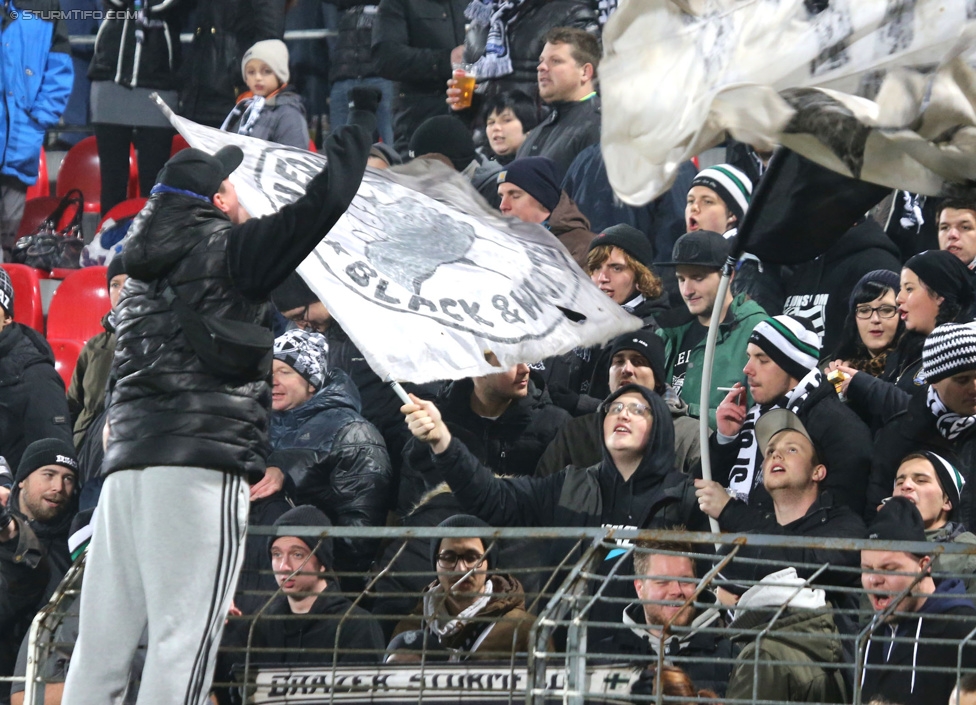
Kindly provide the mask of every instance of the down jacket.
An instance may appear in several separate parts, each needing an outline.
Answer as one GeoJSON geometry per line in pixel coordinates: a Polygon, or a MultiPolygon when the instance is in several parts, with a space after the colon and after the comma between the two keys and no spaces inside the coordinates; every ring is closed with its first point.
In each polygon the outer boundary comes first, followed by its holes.
{"type": "MultiPolygon", "coordinates": [[[[293,409],[272,413],[270,433],[272,451],[267,465],[279,467],[286,475],[296,504],[312,504],[322,510],[336,526],[381,526],[385,523],[393,478],[389,457],[379,431],[361,416],[359,394],[348,375],[341,370],[334,369],[329,372],[321,389],[307,402],[293,409]]],[[[335,540],[335,570],[362,572],[368,568],[376,552],[377,541],[345,538],[335,540]]]]}
{"type": "Polygon", "coordinates": [[[93,81],[113,81],[128,88],[139,87],[170,90],[180,87],[177,72],[181,62],[181,53],[179,0],[148,0],[138,3],[134,0],[104,0],[103,6],[107,12],[119,13],[117,17],[108,16],[100,25],[95,42],[94,55],[88,70],[88,78],[93,81]],[[141,5],[146,19],[145,24],[134,17],[136,4],[141,5]]]}
{"type": "Polygon", "coordinates": [[[159,280],[166,280],[185,304],[201,315],[270,329],[271,317],[268,296],[318,244],[345,211],[354,196],[365,169],[375,116],[353,109],[352,123],[331,134],[324,147],[328,163],[308,184],[305,195],[273,214],[234,225],[210,201],[189,193],[155,192],[133,223],[122,251],[129,277],[117,306],[117,346],[110,380],[109,441],[103,472],[167,465],[200,467],[258,478],[263,477],[268,449],[267,429],[271,395],[267,377],[247,382],[223,379],[208,371],[191,347],[179,319],[163,295],[159,280]]]}
{"type": "MultiPolygon", "coordinates": [[[[527,395],[509,406],[496,420],[483,418],[473,412],[470,405],[473,383],[469,378],[452,382],[437,398],[436,403],[452,434],[484,465],[497,475],[532,475],[540,458],[561,427],[571,419],[569,413],[552,404],[544,388],[530,381],[527,395]]],[[[431,466],[430,454],[425,444],[412,438],[405,447],[401,472],[398,511],[405,516],[431,487],[424,482],[431,466]]]]}

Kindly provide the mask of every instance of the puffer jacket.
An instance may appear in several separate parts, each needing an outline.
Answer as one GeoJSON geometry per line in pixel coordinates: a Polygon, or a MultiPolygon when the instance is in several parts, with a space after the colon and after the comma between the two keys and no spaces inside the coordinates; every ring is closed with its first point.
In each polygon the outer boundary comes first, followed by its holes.
{"type": "Polygon", "coordinates": [[[103,0],[107,16],[100,26],[95,41],[94,55],[88,69],[88,78],[93,81],[112,81],[129,88],[140,87],[170,90],[178,88],[179,83],[177,72],[181,64],[182,53],[179,35],[180,31],[179,0],[148,0],[140,3],[145,17],[145,22],[129,16],[135,14],[136,0],[103,0]]]}
{"type": "MultiPolygon", "coordinates": [[[[309,145],[309,136],[304,108],[301,97],[292,84],[287,84],[267,98],[259,116],[250,129],[249,136],[300,149],[307,150],[309,145]]],[[[241,95],[238,103],[228,117],[227,131],[237,133],[244,113],[253,99],[253,95],[249,92],[241,95]]]]}
{"type": "Polygon", "coordinates": [[[58,0],[16,0],[11,9],[19,11],[15,19],[6,11],[7,3],[0,19],[0,164],[0,175],[11,176],[28,185],[33,185],[38,178],[39,156],[47,129],[57,124],[66,106],[72,90],[74,73],[66,22],[59,17],[61,8],[58,0]]]}
{"type": "Polygon", "coordinates": [[[757,635],[770,621],[774,613],[767,610],[750,611],[736,618],[729,627],[735,634],[732,640],[742,646],[729,681],[725,697],[730,700],[758,700],[787,702],[847,703],[850,696],[841,670],[846,668],[839,632],[830,607],[815,609],[787,609],[770,627],[757,644],[757,635]],[[753,696],[754,672],[758,668],[758,691],[753,696]]]}
{"type": "MultiPolygon", "coordinates": [[[[359,394],[348,375],[340,369],[331,369],[318,393],[305,403],[291,410],[272,412],[270,434],[272,450],[267,465],[279,467],[290,481],[290,491],[297,504],[312,504],[322,510],[336,526],[383,526],[391,502],[392,470],[383,439],[378,430],[361,416],[359,394]]],[[[376,540],[344,538],[335,540],[335,569],[341,572],[366,570],[374,558],[378,544],[376,540]]]]}
{"type": "Polygon", "coordinates": [[[424,630],[423,637],[417,641],[418,649],[422,643],[429,649],[438,650],[445,649],[445,660],[453,661],[474,660],[507,660],[511,654],[527,654],[529,647],[529,634],[535,618],[526,612],[524,591],[518,579],[508,574],[493,574],[488,577],[492,585],[492,597],[482,610],[455,633],[439,637],[430,625],[436,616],[435,607],[443,597],[442,589],[437,581],[429,585],[416,610],[417,616],[405,619],[399,623],[394,631],[394,636],[409,631],[424,630]]]}
{"type": "MultiPolygon", "coordinates": [[[[0,330],[0,453],[15,473],[22,455],[28,445],[37,440],[55,437],[71,443],[71,427],[63,380],[55,370],[53,353],[44,338],[34,330],[19,323],[13,323],[0,330]]],[[[4,473],[0,477],[0,485],[9,486],[13,477],[4,473]]]]}
{"type": "Polygon", "coordinates": [[[74,421],[73,430],[74,445],[80,449],[89,426],[105,410],[105,394],[116,346],[115,328],[111,321],[111,314],[106,314],[101,321],[105,330],[88,340],[80,353],[67,393],[68,408],[74,421]]]}
{"type": "Polygon", "coordinates": [[[332,133],[322,148],[329,162],[308,184],[304,195],[272,214],[234,225],[209,201],[195,195],[163,191],[153,194],[133,223],[122,251],[129,277],[117,307],[117,346],[110,379],[109,442],[103,466],[103,473],[161,465],[199,467],[246,476],[255,481],[263,477],[268,449],[267,429],[271,398],[269,363],[266,377],[243,383],[221,379],[207,370],[192,350],[178,318],[159,286],[165,278],[186,306],[198,314],[270,329],[271,315],[268,296],[317,245],[346,210],[360,184],[376,119],[374,115],[353,109],[352,123],[332,133]]]}
{"type": "MultiPolygon", "coordinates": [[[[479,462],[489,468],[497,475],[532,475],[542,454],[564,424],[570,420],[569,414],[553,404],[541,382],[530,381],[527,395],[511,405],[496,419],[481,418],[471,410],[470,398],[473,391],[473,383],[469,378],[453,382],[445,388],[435,401],[453,436],[463,443],[479,462]]],[[[413,437],[405,446],[401,471],[398,511],[405,516],[430,488],[425,482],[425,477],[431,476],[431,456],[426,445],[413,437]]]]}

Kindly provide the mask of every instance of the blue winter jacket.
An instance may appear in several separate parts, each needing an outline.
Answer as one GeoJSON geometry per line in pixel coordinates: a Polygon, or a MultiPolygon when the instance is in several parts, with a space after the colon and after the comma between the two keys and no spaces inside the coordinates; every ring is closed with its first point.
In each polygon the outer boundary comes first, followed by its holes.
{"type": "Polygon", "coordinates": [[[28,185],[34,184],[38,176],[38,161],[46,130],[57,123],[67,104],[73,86],[73,69],[66,25],[62,19],[52,19],[60,8],[58,0],[0,0],[2,15],[0,22],[0,149],[0,174],[14,177],[28,185]]]}
{"type": "MultiPolygon", "coordinates": [[[[384,526],[392,500],[392,468],[382,436],[376,428],[360,415],[360,397],[357,389],[348,375],[340,369],[333,369],[328,374],[320,390],[307,402],[291,410],[272,413],[270,427],[271,454],[266,464],[278,467],[285,473],[288,491],[299,504],[313,504],[325,513],[336,526],[384,526]]],[[[339,539],[335,543],[335,570],[364,572],[370,564],[378,547],[378,542],[362,539],[339,539]]]]}

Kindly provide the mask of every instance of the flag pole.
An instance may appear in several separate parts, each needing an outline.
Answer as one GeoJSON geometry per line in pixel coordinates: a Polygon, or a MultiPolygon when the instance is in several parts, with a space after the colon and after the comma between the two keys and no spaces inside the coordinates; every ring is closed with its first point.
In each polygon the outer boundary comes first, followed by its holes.
{"type": "MultiPolygon", "coordinates": [[[[709,443],[709,427],[708,423],[710,404],[710,397],[713,365],[724,300],[730,285],[730,281],[736,260],[731,254],[724,264],[707,334],[701,381],[699,417],[700,457],[703,480],[712,480],[709,443]]],[[[714,533],[719,533],[719,526],[716,519],[709,517],[710,530],[714,533]]]]}
{"type": "Polygon", "coordinates": [[[384,381],[388,385],[389,385],[399,398],[404,404],[413,404],[413,402],[398,381],[395,380],[390,373],[384,381]]]}

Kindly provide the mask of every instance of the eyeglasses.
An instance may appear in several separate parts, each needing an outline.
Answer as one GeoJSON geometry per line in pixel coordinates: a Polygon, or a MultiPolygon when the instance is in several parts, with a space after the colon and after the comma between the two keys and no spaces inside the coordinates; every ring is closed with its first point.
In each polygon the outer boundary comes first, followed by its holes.
{"type": "Polygon", "coordinates": [[[308,318],[309,314],[310,305],[306,304],[298,314],[293,314],[284,318],[293,323],[302,330],[309,330],[320,333],[325,333],[327,326],[317,321],[314,321],[308,318]]]}
{"type": "Polygon", "coordinates": [[[607,415],[619,415],[626,409],[630,415],[649,417],[652,416],[651,408],[647,405],[636,402],[623,403],[625,402],[615,402],[607,408],[607,415]]]}
{"type": "Polygon", "coordinates": [[[894,317],[898,310],[897,306],[889,305],[883,305],[875,307],[864,305],[855,307],[855,314],[858,319],[870,319],[876,311],[880,318],[887,319],[894,317]]]}
{"type": "Polygon", "coordinates": [[[463,562],[465,566],[474,567],[480,564],[485,559],[485,554],[472,550],[461,554],[451,551],[445,551],[437,554],[437,562],[444,567],[456,567],[459,561],[463,562]]]}

